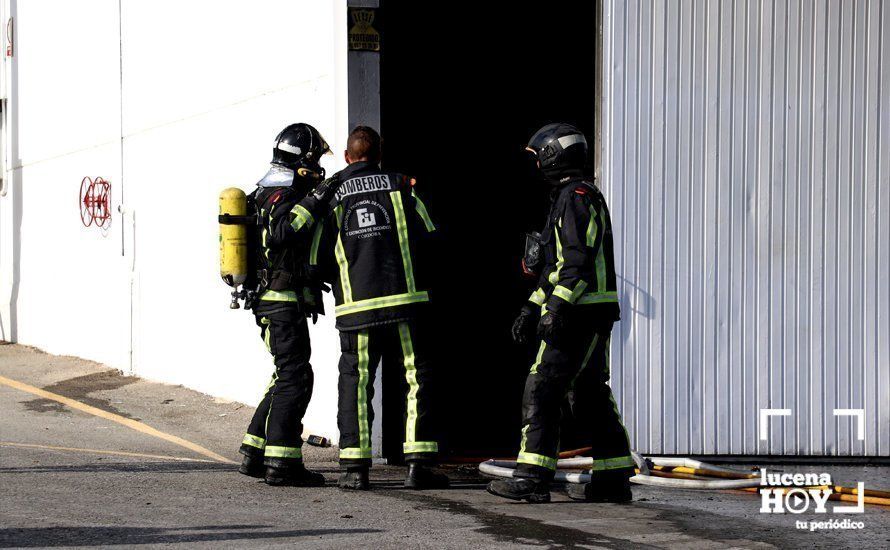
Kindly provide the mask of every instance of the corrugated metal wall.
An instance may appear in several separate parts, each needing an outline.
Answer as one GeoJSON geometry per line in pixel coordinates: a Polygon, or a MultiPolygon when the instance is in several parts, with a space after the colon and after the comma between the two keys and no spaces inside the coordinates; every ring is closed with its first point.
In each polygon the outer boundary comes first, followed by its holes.
{"type": "Polygon", "coordinates": [[[613,335],[613,383],[636,449],[649,453],[861,455],[890,456],[890,0],[779,1],[603,0],[604,85],[602,185],[610,202],[615,226],[624,319],[613,335]],[[758,409],[790,408],[793,417],[773,420],[769,442],[758,441],[758,409]],[[865,408],[865,440],[859,442],[852,418],[834,418],[833,408],[865,408]]]}

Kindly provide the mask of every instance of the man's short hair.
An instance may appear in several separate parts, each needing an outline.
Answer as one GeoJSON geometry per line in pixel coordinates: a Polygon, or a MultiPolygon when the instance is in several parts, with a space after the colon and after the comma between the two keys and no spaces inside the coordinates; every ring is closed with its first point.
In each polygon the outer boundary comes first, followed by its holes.
{"type": "Polygon", "coordinates": [[[382,141],[380,136],[377,131],[368,126],[358,126],[350,132],[347,141],[347,153],[351,159],[356,160],[366,159],[371,162],[378,162],[381,157],[381,149],[382,141]]]}

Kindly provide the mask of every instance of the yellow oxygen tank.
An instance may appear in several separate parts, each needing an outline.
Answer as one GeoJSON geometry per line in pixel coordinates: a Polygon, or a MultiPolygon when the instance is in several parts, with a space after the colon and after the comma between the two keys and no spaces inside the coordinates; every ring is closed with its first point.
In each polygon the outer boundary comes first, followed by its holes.
{"type": "Polygon", "coordinates": [[[243,223],[222,223],[222,216],[245,216],[247,212],[247,203],[246,194],[239,188],[226,188],[219,195],[220,233],[220,274],[225,283],[236,288],[247,280],[248,258],[247,225],[243,223]]]}

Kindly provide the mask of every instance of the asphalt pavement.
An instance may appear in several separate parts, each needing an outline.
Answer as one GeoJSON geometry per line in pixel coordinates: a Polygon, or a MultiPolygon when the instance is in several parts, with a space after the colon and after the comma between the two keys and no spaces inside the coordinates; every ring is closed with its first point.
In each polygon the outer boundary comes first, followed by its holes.
{"type": "MultiPolygon", "coordinates": [[[[402,467],[378,466],[372,472],[373,490],[365,494],[337,490],[336,448],[306,448],[306,465],[325,474],[329,485],[318,489],[276,488],[236,473],[237,448],[252,411],[250,406],[217,399],[181,387],[149,382],[77,358],[52,356],[18,345],[0,345],[0,548],[59,548],[109,546],[228,548],[305,547],[427,548],[554,547],[611,548],[890,548],[890,509],[867,505],[863,515],[761,514],[759,496],[729,491],[681,491],[635,486],[635,501],[629,505],[575,503],[556,490],[553,504],[531,505],[502,500],[484,492],[485,481],[472,466],[447,467],[455,483],[451,490],[416,492],[401,489],[402,467]],[[798,529],[795,522],[835,520],[862,521],[863,529],[798,529]]],[[[829,471],[840,484],[866,481],[869,487],[890,488],[887,466],[780,466],[785,471],[829,471]]]]}

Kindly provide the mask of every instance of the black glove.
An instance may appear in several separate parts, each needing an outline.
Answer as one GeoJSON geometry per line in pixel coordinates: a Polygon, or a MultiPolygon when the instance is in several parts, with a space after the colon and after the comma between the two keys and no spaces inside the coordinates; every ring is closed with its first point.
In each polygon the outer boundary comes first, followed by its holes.
{"type": "Polygon", "coordinates": [[[333,198],[340,186],[341,181],[340,180],[339,174],[334,174],[333,176],[323,181],[314,188],[310,193],[314,197],[321,203],[327,205],[333,198]]]}
{"type": "Polygon", "coordinates": [[[538,335],[546,342],[554,346],[559,347],[561,341],[564,324],[563,318],[561,315],[551,311],[547,311],[541,318],[538,324],[537,331],[538,335]]]}
{"type": "Polygon", "coordinates": [[[534,329],[537,322],[538,312],[530,306],[524,306],[521,311],[519,316],[515,320],[512,327],[512,337],[515,343],[523,344],[531,340],[534,334],[534,329]]]}

